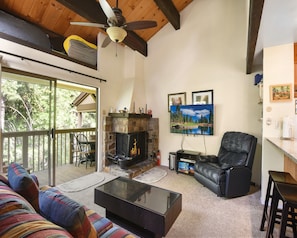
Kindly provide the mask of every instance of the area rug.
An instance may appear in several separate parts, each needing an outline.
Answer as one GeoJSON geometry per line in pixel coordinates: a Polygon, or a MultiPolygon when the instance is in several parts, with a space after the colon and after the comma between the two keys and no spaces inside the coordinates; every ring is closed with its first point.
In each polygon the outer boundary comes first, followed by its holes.
{"type": "Polygon", "coordinates": [[[87,175],[65,183],[61,184],[57,186],[61,191],[70,193],[72,192],[76,192],[81,191],[100,183],[105,179],[104,175],[100,173],[94,173],[87,175]]]}
{"type": "Polygon", "coordinates": [[[133,179],[140,182],[147,183],[154,183],[160,180],[166,176],[167,175],[167,171],[158,167],[153,167],[153,168],[139,175],[134,178],[133,179]]]}

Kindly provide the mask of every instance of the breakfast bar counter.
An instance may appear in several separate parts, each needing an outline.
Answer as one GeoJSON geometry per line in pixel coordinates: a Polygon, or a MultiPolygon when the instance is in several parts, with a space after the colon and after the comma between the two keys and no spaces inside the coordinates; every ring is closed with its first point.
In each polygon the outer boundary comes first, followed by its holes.
{"type": "Polygon", "coordinates": [[[291,139],[271,138],[266,138],[266,139],[284,153],[284,171],[287,172],[289,172],[297,181],[297,140],[291,139]]]}

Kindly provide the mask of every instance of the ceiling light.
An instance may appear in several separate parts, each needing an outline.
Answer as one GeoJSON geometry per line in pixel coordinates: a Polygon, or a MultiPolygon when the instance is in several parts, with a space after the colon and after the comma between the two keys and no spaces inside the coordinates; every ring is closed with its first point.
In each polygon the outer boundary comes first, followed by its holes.
{"type": "Polygon", "coordinates": [[[118,42],[122,42],[127,35],[127,33],[123,28],[115,26],[114,26],[107,28],[107,30],[106,31],[108,35],[112,41],[117,43],[118,42]]]}

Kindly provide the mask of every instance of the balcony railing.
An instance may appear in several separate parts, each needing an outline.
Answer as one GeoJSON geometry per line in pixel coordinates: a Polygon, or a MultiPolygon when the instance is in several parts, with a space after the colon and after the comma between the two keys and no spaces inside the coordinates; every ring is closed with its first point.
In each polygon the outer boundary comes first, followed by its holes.
{"type": "MultiPolygon", "coordinates": [[[[3,170],[4,173],[9,163],[16,162],[22,164],[26,168],[30,168],[32,172],[40,171],[44,170],[48,168],[48,158],[50,158],[52,140],[50,140],[49,131],[32,131],[28,132],[8,132],[2,134],[3,141],[2,142],[3,148],[2,152],[3,170]]],[[[56,141],[54,150],[55,154],[56,162],[56,166],[60,166],[74,162],[75,153],[73,149],[75,145],[74,135],[82,133],[86,135],[88,139],[90,135],[95,135],[95,128],[78,128],[80,129],[56,130],[55,133],[55,137],[56,141]]]]}

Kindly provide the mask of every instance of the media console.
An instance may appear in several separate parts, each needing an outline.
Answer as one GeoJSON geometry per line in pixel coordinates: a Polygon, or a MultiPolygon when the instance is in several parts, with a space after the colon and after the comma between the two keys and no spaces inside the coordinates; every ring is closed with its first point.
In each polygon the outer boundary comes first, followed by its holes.
{"type": "Polygon", "coordinates": [[[178,150],[176,153],[176,164],[175,168],[177,173],[182,173],[189,174],[193,175],[194,171],[194,168],[193,168],[196,161],[201,153],[196,151],[182,150],[178,150]]]}

